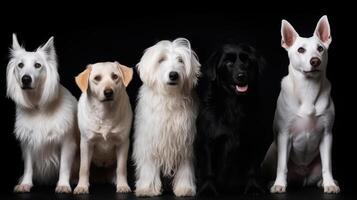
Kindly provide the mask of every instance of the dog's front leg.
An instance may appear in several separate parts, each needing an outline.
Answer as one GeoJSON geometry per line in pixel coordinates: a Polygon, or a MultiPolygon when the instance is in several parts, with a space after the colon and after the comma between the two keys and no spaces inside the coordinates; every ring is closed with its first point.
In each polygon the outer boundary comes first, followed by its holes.
{"type": "Polygon", "coordinates": [[[60,167],[59,178],[56,189],[55,190],[56,193],[69,193],[72,191],[70,185],[69,180],[70,178],[73,161],[76,151],[76,145],[74,137],[70,136],[67,136],[64,141],[61,147],[61,152],[60,167]]]}
{"type": "Polygon", "coordinates": [[[162,186],[160,178],[160,169],[158,165],[157,167],[152,159],[142,156],[144,159],[139,161],[142,163],[138,163],[137,172],[137,176],[135,195],[138,196],[149,196],[147,197],[157,196],[161,194],[161,188],[162,186]]]}
{"type": "Polygon", "coordinates": [[[334,178],[333,180],[332,169],[331,157],[332,141],[332,134],[330,131],[326,131],[328,132],[325,132],[320,143],[320,153],[322,165],[322,176],[323,180],[322,185],[324,188],[324,192],[327,193],[338,193],[340,192],[340,188],[336,184],[334,178]]]}
{"type": "Polygon", "coordinates": [[[194,196],[196,193],[196,188],[194,174],[194,170],[192,160],[191,158],[185,158],[187,159],[183,160],[179,166],[173,181],[173,190],[175,195],[178,196],[194,196]]]}
{"type": "Polygon", "coordinates": [[[117,190],[115,191],[122,193],[126,193],[131,191],[130,187],[128,186],[127,179],[127,161],[129,146],[129,140],[128,138],[125,142],[116,148],[117,160],[116,179],[116,184],[117,190]]]}
{"type": "Polygon", "coordinates": [[[81,137],[80,146],[80,163],[79,180],[77,185],[74,191],[74,194],[82,194],[89,193],[89,173],[92,155],[93,153],[93,147],[86,138],[81,137]]]}
{"type": "Polygon", "coordinates": [[[24,146],[22,148],[24,160],[24,173],[19,184],[14,187],[14,192],[30,192],[31,189],[33,185],[33,180],[32,182],[33,174],[33,165],[32,156],[30,150],[24,146]]]}
{"type": "Polygon", "coordinates": [[[277,168],[276,179],[273,186],[271,187],[270,192],[273,193],[283,193],[286,191],[287,181],[287,174],[288,170],[287,165],[289,157],[290,149],[290,144],[289,133],[287,132],[279,132],[277,136],[277,144],[278,153],[277,151],[278,156],[277,163],[277,168]]]}

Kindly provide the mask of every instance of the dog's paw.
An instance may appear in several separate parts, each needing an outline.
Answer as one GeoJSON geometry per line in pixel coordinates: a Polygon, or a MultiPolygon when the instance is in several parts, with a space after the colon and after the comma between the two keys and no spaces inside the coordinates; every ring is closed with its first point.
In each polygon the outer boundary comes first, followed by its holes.
{"type": "Polygon", "coordinates": [[[148,187],[146,188],[137,188],[135,191],[135,195],[139,197],[152,197],[161,195],[161,190],[155,190],[154,188],[150,188],[148,187]]]}
{"type": "Polygon", "coordinates": [[[126,184],[120,184],[122,185],[117,185],[116,190],[117,193],[127,193],[131,192],[131,191],[130,187],[126,184]]]}
{"type": "Polygon", "coordinates": [[[173,193],[174,191],[175,196],[180,197],[184,197],[193,196],[197,193],[196,192],[194,187],[182,186],[177,186],[176,188],[175,186],[173,193]]]}
{"type": "Polygon", "coordinates": [[[264,189],[261,185],[256,179],[252,178],[250,179],[249,179],[244,190],[244,194],[265,194],[265,190],[264,189]]]}
{"type": "Polygon", "coordinates": [[[88,186],[78,186],[74,189],[73,194],[88,194],[89,193],[89,189],[88,186]]]}
{"type": "Polygon", "coordinates": [[[340,187],[335,184],[330,184],[332,185],[328,185],[324,186],[324,193],[332,194],[336,194],[340,192],[340,187]]]}
{"type": "Polygon", "coordinates": [[[55,192],[58,193],[71,193],[72,191],[71,187],[69,186],[63,185],[59,185],[55,188],[55,192]]]}
{"type": "Polygon", "coordinates": [[[32,185],[28,184],[18,184],[20,185],[16,185],[14,188],[14,192],[17,193],[23,193],[30,192],[30,191],[32,187],[32,185]]]}
{"type": "Polygon", "coordinates": [[[200,188],[197,194],[199,196],[218,196],[219,194],[213,182],[211,181],[206,181],[200,188]]]}
{"type": "Polygon", "coordinates": [[[286,191],[286,186],[280,185],[274,185],[270,188],[270,192],[273,193],[285,193],[286,191]]]}

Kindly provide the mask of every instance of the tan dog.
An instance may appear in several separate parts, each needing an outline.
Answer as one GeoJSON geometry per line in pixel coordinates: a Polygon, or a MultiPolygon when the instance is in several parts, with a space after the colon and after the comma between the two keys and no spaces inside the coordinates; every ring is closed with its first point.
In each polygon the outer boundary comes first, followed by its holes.
{"type": "Polygon", "coordinates": [[[131,192],[130,188],[127,183],[127,160],[129,145],[129,137],[133,115],[128,96],[126,92],[126,87],[132,79],[133,70],[116,62],[107,62],[103,63],[98,63],[89,65],[86,70],[79,74],[75,79],[77,84],[82,91],[82,94],[79,100],[78,107],[78,122],[81,135],[80,149],[81,155],[79,178],[78,184],[74,191],[75,194],[79,194],[88,193],[89,183],[89,171],[91,162],[100,167],[107,167],[116,166],[116,178],[113,180],[117,187],[117,192],[131,192]]]}

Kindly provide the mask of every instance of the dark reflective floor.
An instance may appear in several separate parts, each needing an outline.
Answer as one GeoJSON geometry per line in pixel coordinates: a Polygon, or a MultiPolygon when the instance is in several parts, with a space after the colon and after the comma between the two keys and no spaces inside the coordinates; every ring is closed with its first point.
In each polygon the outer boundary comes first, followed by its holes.
{"type": "Polygon", "coordinates": [[[90,190],[91,194],[87,195],[58,194],[53,193],[53,188],[34,188],[33,192],[26,194],[0,194],[0,199],[3,200],[13,199],[20,200],[49,200],[53,199],[64,200],[97,200],[95,199],[104,200],[130,200],[139,199],[162,200],[183,200],[200,199],[223,200],[231,200],[235,199],[242,200],[283,200],[287,199],[291,200],[312,200],[316,199],[327,200],[353,200],[357,199],[357,195],[354,196],[346,194],[340,194],[336,195],[330,194],[323,194],[321,190],[314,188],[306,188],[294,189],[285,194],[278,194],[274,195],[270,194],[262,195],[236,195],[230,196],[208,197],[199,197],[182,198],[176,197],[169,193],[163,195],[159,197],[149,198],[136,198],[133,193],[127,194],[116,194],[114,188],[110,186],[97,186],[90,190]]]}

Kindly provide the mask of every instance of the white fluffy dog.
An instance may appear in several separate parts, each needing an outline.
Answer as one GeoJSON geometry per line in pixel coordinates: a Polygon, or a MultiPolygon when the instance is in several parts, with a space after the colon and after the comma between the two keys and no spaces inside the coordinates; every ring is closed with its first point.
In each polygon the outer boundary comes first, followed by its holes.
{"type": "MultiPolygon", "coordinates": [[[[116,62],[106,62],[88,65],[87,69],[81,73],[76,78],[76,83],[83,92],[78,103],[78,122],[81,135],[80,147],[81,157],[79,177],[79,182],[73,193],[77,194],[88,193],[89,181],[89,172],[92,161],[95,165],[108,168],[116,165],[116,177],[114,180],[117,186],[117,192],[129,192],[131,191],[127,183],[127,160],[129,145],[129,138],[132,122],[132,111],[128,96],[126,92],[126,87],[132,79],[133,70],[116,62]]],[[[113,180],[114,177],[109,177],[113,180]]]]}
{"type": "Polygon", "coordinates": [[[282,39],[282,46],[287,50],[290,60],[289,71],[288,75],[284,77],[281,83],[281,91],[277,101],[277,108],[275,113],[274,124],[275,140],[268,151],[265,159],[263,163],[263,168],[272,174],[276,174],[274,185],[269,189],[273,193],[282,193],[286,191],[287,181],[301,181],[305,185],[311,185],[315,184],[322,185],[325,193],[337,193],[341,190],[333,178],[332,171],[331,151],[332,147],[332,130],[334,119],[334,105],[330,95],[331,85],[329,81],[326,77],[326,70],[328,58],[328,48],[332,40],[330,32],[330,27],[327,16],[323,16],[318,22],[313,36],[309,38],[300,37],[293,27],[287,21],[283,20],[281,29],[282,39]]]}
{"type": "Polygon", "coordinates": [[[196,132],[195,120],[196,120],[198,106],[195,93],[193,89],[196,84],[200,71],[200,64],[195,53],[191,49],[189,41],[183,38],[179,38],[173,41],[161,41],[146,50],[143,56],[137,66],[139,74],[143,83],[139,91],[138,102],[136,110],[133,155],[136,166],[136,175],[137,179],[135,192],[137,196],[155,196],[161,194],[161,183],[160,176],[161,172],[164,176],[174,176],[173,183],[173,190],[176,196],[191,196],[195,195],[196,189],[193,164],[193,143],[196,132]]]}
{"type": "Polygon", "coordinates": [[[11,98],[16,104],[16,113],[15,132],[16,138],[20,141],[24,160],[24,173],[19,183],[14,189],[15,192],[29,192],[33,184],[33,178],[41,183],[50,183],[59,175],[56,190],[59,193],[65,193],[72,192],[69,181],[71,173],[72,164],[76,151],[76,133],[78,133],[76,119],[77,101],[68,90],[63,87],[59,82],[59,77],[57,69],[57,60],[52,36],[47,43],[33,52],[27,51],[19,45],[16,35],[13,33],[13,42],[11,52],[11,59],[7,67],[7,96],[11,98]]]}

